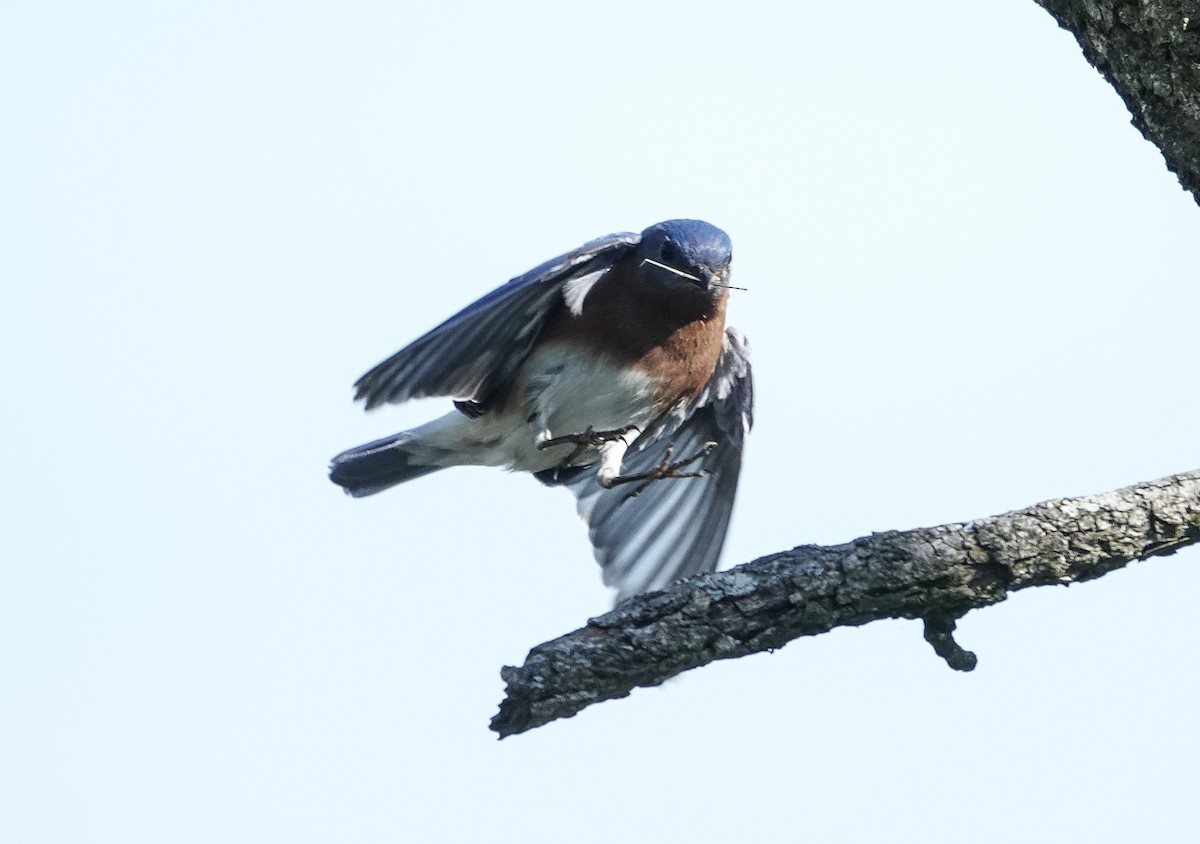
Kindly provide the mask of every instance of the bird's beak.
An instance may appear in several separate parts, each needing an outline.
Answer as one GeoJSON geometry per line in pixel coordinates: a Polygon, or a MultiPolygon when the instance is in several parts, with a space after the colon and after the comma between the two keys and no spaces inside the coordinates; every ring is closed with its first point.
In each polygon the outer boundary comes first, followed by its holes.
{"type": "Polygon", "coordinates": [[[735,286],[728,284],[730,276],[728,265],[722,270],[712,270],[707,272],[707,285],[709,289],[713,288],[745,291],[747,288],[735,286]]]}

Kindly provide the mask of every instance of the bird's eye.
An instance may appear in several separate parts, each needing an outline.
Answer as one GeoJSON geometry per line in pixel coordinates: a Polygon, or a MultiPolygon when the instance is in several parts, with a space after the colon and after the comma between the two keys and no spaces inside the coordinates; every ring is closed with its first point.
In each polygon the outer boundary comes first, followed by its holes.
{"type": "Polygon", "coordinates": [[[665,261],[671,262],[678,257],[678,250],[675,244],[669,240],[663,242],[660,248],[660,257],[665,261]]]}

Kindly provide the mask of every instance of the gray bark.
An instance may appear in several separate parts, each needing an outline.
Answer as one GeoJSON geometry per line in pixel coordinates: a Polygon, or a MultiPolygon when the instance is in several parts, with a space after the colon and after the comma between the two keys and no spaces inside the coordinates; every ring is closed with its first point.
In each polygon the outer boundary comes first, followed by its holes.
{"type": "Polygon", "coordinates": [[[628,695],[637,686],[654,686],[681,672],[715,661],[778,648],[794,639],[883,619],[923,619],[926,638],[953,669],[972,670],[976,658],[953,641],[954,622],[968,611],[1003,601],[1010,592],[1029,587],[1090,581],[1133,561],[1166,554],[1200,541],[1200,470],[1093,496],[1053,500],[1018,511],[959,524],[875,534],[839,546],[799,546],[723,572],[685,580],[663,590],[634,597],[580,629],[532,649],[523,666],[502,669],[508,693],[490,727],[502,737],[526,731],[556,719],[571,716],[591,704],[628,695]]]}
{"type": "Polygon", "coordinates": [[[1183,187],[1200,203],[1200,1],[1148,0],[1117,2],[1110,0],[1037,0],[1059,23],[1076,37],[1088,61],[1111,83],[1130,110],[1133,124],[1161,151],[1170,170],[1176,174],[1183,187]]]}

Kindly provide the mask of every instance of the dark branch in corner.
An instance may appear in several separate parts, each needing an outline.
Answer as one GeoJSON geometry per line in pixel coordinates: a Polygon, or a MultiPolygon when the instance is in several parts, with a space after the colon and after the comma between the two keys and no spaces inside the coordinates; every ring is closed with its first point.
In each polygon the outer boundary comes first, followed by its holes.
{"type": "Polygon", "coordinates": [[[1088,581],[1146,557],[1168,554],[1200,540],[1200,470],[1093,496],[1049,501],[1018,511],[965,523],[870,535],[839,546],[801,546],[726,571],[683,581],[664,590],[637,596],[578,630],[532,649],[524,666],[502,669],[508,695],[490,726],[503,738],[573,714],[594,703],[627,696],[634,687],[658,685],[676,674],[715,661],[778,648],[797,638],[890,618],[924,619],[926,638],[953,669],[972,670],[976,657],[953,641],[954,622],[970,610],[1003,601],[1010,592],[1030,587],[1088,581]]]}
{"type": "Polygon", "coordinates": [[[1132,122],[1146,138],[1160,149],[1170,170],[1177,175],[1181,184],[1200,204],[1200,1],[1146,0],[1136,3],[1116,3],[1087,0],[1036,0],[1060,25],[1075,36],[1089,62],[1112,84],[1132,114],[1132,122]]]}

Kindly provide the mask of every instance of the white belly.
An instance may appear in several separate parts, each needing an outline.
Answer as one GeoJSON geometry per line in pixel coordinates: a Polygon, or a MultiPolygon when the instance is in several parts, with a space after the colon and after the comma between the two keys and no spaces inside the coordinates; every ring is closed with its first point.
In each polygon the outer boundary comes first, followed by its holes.
{"type": "MultiPolygon", "coordinates": [[[[456,411],[417,429],[410,449],[437,465],[490,465],[531,472],[541,471],[562,464],[577,448],[569,443],[539,450],[537,443],[549,438],[592,431],[608,431],[633,426],[642,431],[654,417],[650,377],[618,368],[605,358],[579,355],[556,345],[542,345],[531,354],[516,375],[516,393],[507,406],[472,419],[456,411]]],[[[573,463],[594,463],[600,456],[596,448],[590,447],[574,459],[573,463]]],[[[638,434],[633,430],[623,438],[630,443],[638,434]]]]}

